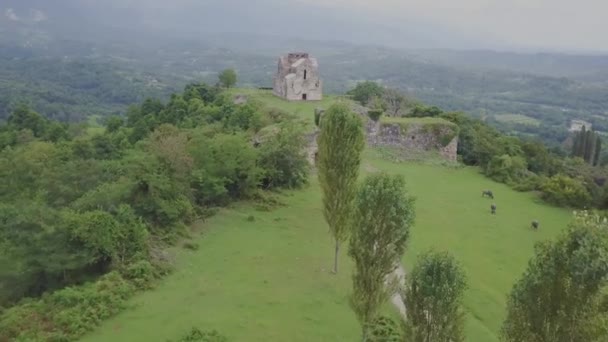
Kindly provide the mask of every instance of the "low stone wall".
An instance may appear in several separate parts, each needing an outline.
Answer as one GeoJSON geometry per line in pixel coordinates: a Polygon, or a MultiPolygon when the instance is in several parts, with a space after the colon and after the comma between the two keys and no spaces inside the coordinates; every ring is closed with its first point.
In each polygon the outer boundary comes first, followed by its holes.
{"type": "Polygon", "coordinates": [[[385,123],[368,120],[367,127],[367,145],[371,147],[392,147],[403,151],[405,156],[417,153],[434,152],[438,152],[441,157],[448,161],[457,162],[457,157],[458,137],[457,130],[451,125],[416,123],[408,123],[406,126],[398,123],[385,123]]]}
{"type": "MultiPolygon", "coordinates": [[[[365,123],[366,138],[368,147],[389,147],[401,151],[405,159],[419,157],[423,154],[436,153],[446,161],[457,162],[458,134],[458,126],[448,121],[435,118],[415,118],[409,119],[387,118],[376,121],[371,120],[367,114],[367,108],[357,105],[353,105],[353,111],[360,115],[365,123]]],[[[317,140],[319,129],[315,127],[314,131],[307,135],[307,151],[310,164],[315,165],[315,155],[318,149],[317,140]]],[[[323,116],[324,110],[319,108],[315,110],[315,116],[323,116]]]]}

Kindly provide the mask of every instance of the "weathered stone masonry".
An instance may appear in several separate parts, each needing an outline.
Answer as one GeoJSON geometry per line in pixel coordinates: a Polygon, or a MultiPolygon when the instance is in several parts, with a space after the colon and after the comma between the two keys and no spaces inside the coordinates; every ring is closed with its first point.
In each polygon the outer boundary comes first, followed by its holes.
{"type": "MultiPolygon", "coordinates": [[[[354,106],[353,110],[361,115],[365,122],[366,138],[368,147],[390,147],[402,152],[404,158],[409,158],[421,153],[437,152],[442,158],[453,163],[457,161],[458,134],[459,131],[457,125],[447,121],[437,119],[426,123],[424,119],[418,120],[405,120],[395,123],[378,121],[374,121],[368,118],[364,107],[358,106],[354,106]]],[[[318,148],[316,140],[320,129],[316,128],[307,136],[308,144],[307,150],[310,163],[314,163],[314,158],[318,148]]],[[[322,115],[323,110],[317,110],[317,115],[322,115]]]]}
{"type": "Polygon", "coordinates": [[[376,122],[368,120],[366,129],[367,131],[367,145],[371,147],[391,147],[403,150],[404,154],[411,154],[411,152],[432,152],[437,151],[442,158],[449,161],[457,162],[458,130],[453,123],[446,122],[445,124],[439,123],[418,123],[414,122],[405,124],[376,122]]]}
{"type": "Polygon", "coordinates": [[[316,58],[312,57],[307,53],[291,53],[286,56],[281,56],[278,61],[277,72],[274,78],[273,92],[275,95],[291,101],[301,101],[322,100],[322,81],[320,78],[318,63],[316,58]]]}

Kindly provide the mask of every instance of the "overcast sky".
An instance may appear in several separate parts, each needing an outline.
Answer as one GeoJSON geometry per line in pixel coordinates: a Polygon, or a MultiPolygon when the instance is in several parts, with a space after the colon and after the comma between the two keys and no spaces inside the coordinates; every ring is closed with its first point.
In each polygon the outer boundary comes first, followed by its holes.
{"type": "Polygon", "coordinates": [[[32,12],[42,6],[49,10],[49,6],[60,7],[61,3],[90,10],[96,8],[91,13],[107,23],[122,20],[128,22],[171,29],[177,27],[203,32],[214,31],[225,31],[255,33],[274,33],[316,39],[339,39],[365,43],[374,42],[409,47],[486,48],[512,49],[516,48],[598,51],[608,52],[608,0],[53,0],[0,0],[15,7],[9,10],[1,7],[6,17],[14,18],[22,14],[18,10],[28,9],[32,12]]]}
{"type": "Polygon", "coordinates": [[[293,0],[334,8],[343,8],[352,7],[367,11],[371,15],[386,19],[394,22],[413,17],[459,32],[464,35],[483,39],[489,42],[494,40],[501,44],[521,46],[595,50],[608,51],[608,0],[430,0],[293,0]]]}

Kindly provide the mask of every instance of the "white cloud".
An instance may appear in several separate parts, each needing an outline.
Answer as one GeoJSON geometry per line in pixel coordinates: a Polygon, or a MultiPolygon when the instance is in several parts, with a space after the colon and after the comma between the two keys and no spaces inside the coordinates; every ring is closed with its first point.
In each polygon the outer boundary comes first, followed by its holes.
{"type": "Polygon", "coordinates": [[[5,16],[10,20],[15,21],[20,21],[20,19],[19,17],[12,8],[8,8],[5,12],[5,16]]]}

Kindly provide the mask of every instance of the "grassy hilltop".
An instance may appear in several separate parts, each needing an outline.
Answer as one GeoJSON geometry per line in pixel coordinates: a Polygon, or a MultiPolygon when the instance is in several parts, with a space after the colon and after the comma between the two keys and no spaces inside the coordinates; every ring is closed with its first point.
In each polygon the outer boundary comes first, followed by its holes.
{"type": "MultiPolygon", "coordinates": [[[[195,326],[205,329],[215,329],[228,336],[231,341],[353,341],[359,338],[360,328],[346,300],[351,288],[350,272],[351,264],[345,253],[341,256],[343,266],[340,275],[331,275],[333,245],[321,211],[321,193],[314,174],[310,185],[303,190],[279,195],[284,205],[270,212],[257,210],[253,204],[244,203],[225,210],[196,227],[202,232],[198,240],[200,248],[195,251],[176,249],[176,272],[164,280],[153,290],[140,294],[131,301],[132,308],[107,321],[93,333],[81,340],[86,342],[117,341],[162,341],[177,336],[195,326]]],[[[474,168],[459,168],[386,161],[378,151],[366,150],[363,165],[363,173],[382,171],[406,176],[408,190],[416,197],[416,222],[403,264],[408,271],[418,254],[429,249],[448,250],[462,263],[469,280],[465,303],[467,314],[466,341],[498,341],[498,334],[504,315],[506,297],[516,279],[521,275],[532,253],[535,242],[553,237],[567,225],[570,215],[568,211],[547,206],[536,201],[533,195],[514,191],[483,176],[474,168]],[[497,216],[490,215],[491,200],[480,197],[482,189],[493,189],[498,210],[497,216]],[[533,219],[541,221],[541,230],[534,232],[528,228],[533,219]]],[[[337,99],[329,97],[321,103],[289,103],[273,97],[267,92],[235,90],[260,100],[271,106],[295,112],[312,121],[314,108],[326,106],[337,99]]],[[[394,310],[387,304],[386,311],[394,310]]]]}

